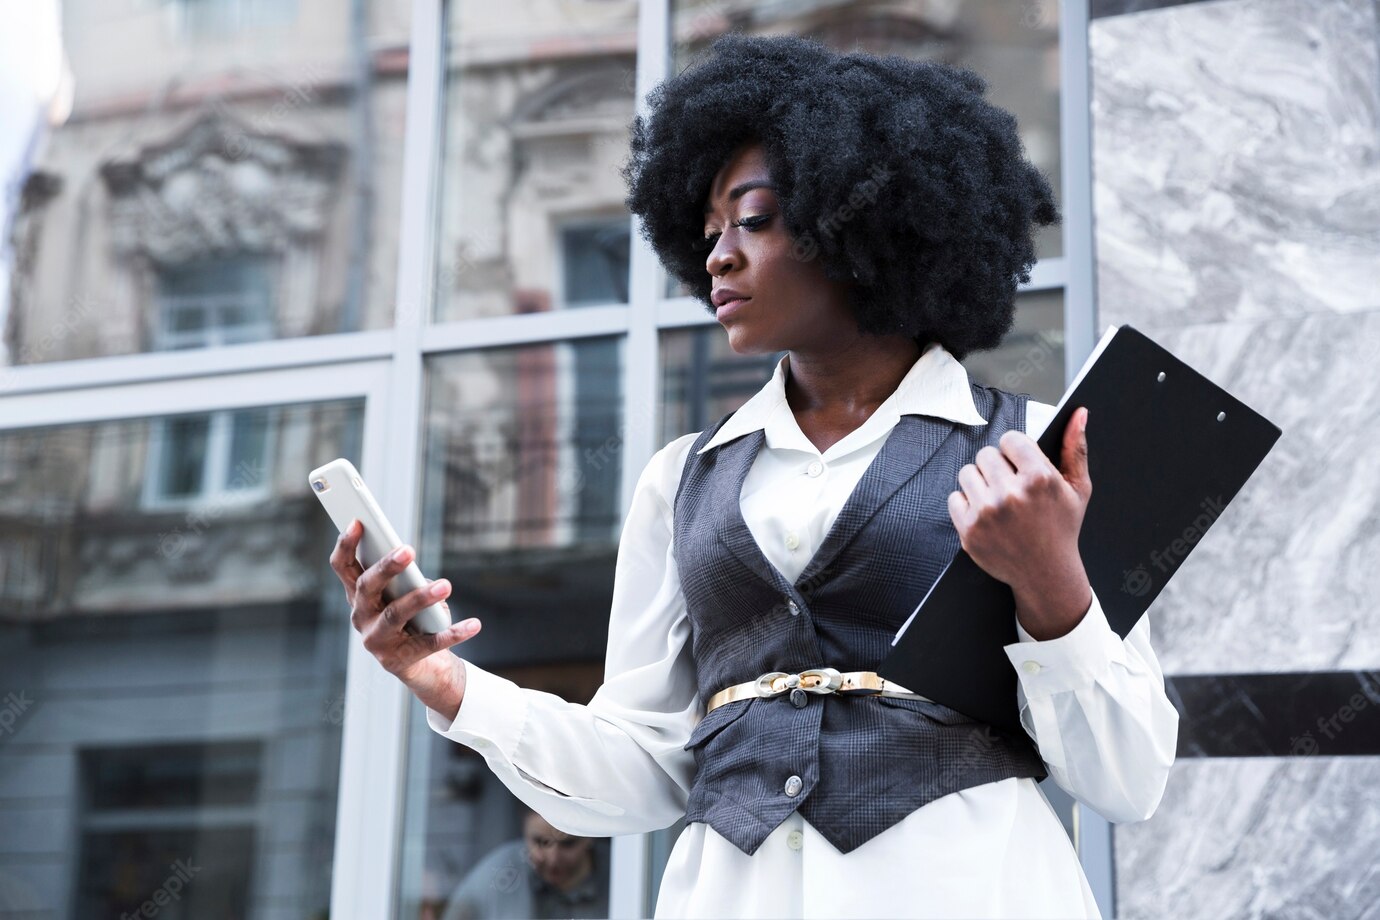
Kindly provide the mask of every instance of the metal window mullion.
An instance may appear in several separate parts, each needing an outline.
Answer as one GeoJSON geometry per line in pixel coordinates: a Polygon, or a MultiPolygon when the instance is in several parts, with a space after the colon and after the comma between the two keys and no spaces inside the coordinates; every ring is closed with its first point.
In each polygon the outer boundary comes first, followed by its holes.
{"type": "MultiPolygon", "coordinates": [[[[367,402],[362,472],[403,539],[416,543],[423,380],[423,335],[431,310],[436,218],[434,194],[440,146],[440,113],[444,79],[444,5],[442,0],[413,0],[399,226],[397,282],[391,355],[386,384],[367,402]]],[[[340,920],[372,920],[395,917],[399,897],[410,696],[401,683],[386,673],[356,639],[351,643],[345,712],[346,720],[331,897],[331,916],[340,920]]]]}
{"type": "Polygon", "coordinates": [[[230,445],[231,415],[229,411],[221,410],[209,414],[203,469],[202,496],[208,498],[221,496],[224,492],[227,479],[228,453],[230,445]]]}
{"type": "Polygon", "coordinates": [[[421,348],[425,354],[563,341],[585,337],[623,334],[629,327],[629,306],[625,304],[609,304],[532,314],[518,314],[429,324],[421,348]]]}
{"type": "Polygon", "coordinates": [[[1070,383],[1095,344],[1097,336],[1093,251],[1092,176],[1090,122],[1090,82],[1088,43],[1088,0],[1062,0],[1060,7],[1060,117],[1064,267],[1065,285],[1065,381],[1070,383]]]}
{"type": "MultiPolygon", "coordinates": [[[[1063,210],[1065,357],[1065,384],[1070,383],[1093,348],[1097,331],[1092,198],[1091,91],[1088,39],[1088,0],[1062,0],[1060,7],[1060,121],[1063,210]]],[[[1082,803],[1074,803],[1078,855],[1102,916],[1115,916],[1115,889],[1112,826],[1104,817],[1082,803]]]]}
{"type": "MultiPolygon", "coordinates": [[[[629,311],[623,368],[624,431],[620,496],[621,519],[626,517],[638,477],[659,444],[658,419],[660,364],[656,311],[665,274],[648,242],[640,234],[637,217],[631,216],[630,246],[629,311]]],[[[621,835],[612,839],[609,917],[614,918],[637,918],[650,916],[653,907],[649,902],[650,837],[646,834],[621,835]]],[[[646,115],[648,93],[667,76],[670,64],[670,0],[640,0],[638,12],[635,93],[635,113],[646,115]]]]}
{"type": "Polygon", "coordinates": [[[345,364],[275,370],[254,370],[232,375],[220,375],[189,379],[173,379],[67,390],[49,391],[0,399],[0,431],[147,418],[262,406],[287,405],[339,400],[363,395],[367,390],[355,378],[378,366],[380,362],[353,362],[345,364]]]}
{"type": "Polygon", "coordinates": [[[394,346],[394,333],[390,330],[323,335],[241,344],[201,350],[152,352],[0,368],[0,400],[37,393],[107,387],[147,381],[162,381],[179,378],[199,378],[217,374],[239,374],[247,371],[304,368],[390,356],[394,346]]]}

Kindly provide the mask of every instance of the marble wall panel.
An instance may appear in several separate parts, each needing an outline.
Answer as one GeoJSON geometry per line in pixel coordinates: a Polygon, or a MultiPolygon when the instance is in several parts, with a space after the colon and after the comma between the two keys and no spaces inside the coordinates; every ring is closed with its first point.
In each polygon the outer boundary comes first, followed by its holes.
{"type": "Polygon", "coordinates": [[[1182,759],[1173,767],[1162,804],[1149,821],[1116,826],[1117,916],[1123,920],[1163,920],[1167,918],[1274,918],[1294,920],[1359,920],[1380,917],[1380,811],[1374,804],[1373,790],[1380,784],[1380,757],[1315,757],[1285,758],[1182,759]]]}
{"type": "Polygon", "coordinates": [[[1375,0],[1221,0],[1093,19],[1089,32],[1093,90],[1091,101],[1099,324],[1128,322],[1145,330],[1219,320],[1249,320],[1312,312],[1353,312],[1380,307],[1380,48],[1375,0]]]}
{"type": "Polygon", "coordinates": [[[1380,497],[1380,327],[1380,310],[1354,314],[1310,313],[1260,321],[1215,323],[1157,329],[1152,337],[1281,427],[1282,435],[1254,475],[1207,532],[1149,610],[1154,646],[1167,674],[1313,670],[1356,670],[1380,666],[1380,497]]]}

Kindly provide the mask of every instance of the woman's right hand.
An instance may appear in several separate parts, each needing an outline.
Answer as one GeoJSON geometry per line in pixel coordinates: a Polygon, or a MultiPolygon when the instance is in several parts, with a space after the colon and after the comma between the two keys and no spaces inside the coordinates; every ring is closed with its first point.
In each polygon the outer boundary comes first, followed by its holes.
{"type": "Polygon", "coordinates": [[[452,587],[446,579],[438,579],[387,604],[382,597],[384,587],[413,560],[413,549],[405,545],[364,570],[355,553],[364,528],[356,518],[339,538],[329,561],[345,589],[353,627],[362,634],[364,646],[388,672],[400,679],[417,698],[452,722],[457,714],[465,693],[465,662],[447,650],[477,634],[481,622],[471,617],[431,636],[403,631],[410,620],[420,611],[448,596],[452,587]]]}

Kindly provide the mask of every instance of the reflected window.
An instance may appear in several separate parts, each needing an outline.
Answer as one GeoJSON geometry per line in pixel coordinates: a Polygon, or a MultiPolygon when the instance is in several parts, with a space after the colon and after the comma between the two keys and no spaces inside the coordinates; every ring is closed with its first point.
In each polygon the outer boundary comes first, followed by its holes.
{"type": "Polygon", "coordinates": [[[212,346],[270,339],[274,336],[272,301],[271,272],[265,259],[251,257],[196,261],[185,265],[164,268],[157,270],[159,323],[156,337],[156,348],[163,350],[212,346]]]}
{"type": "Polygon", "coordinates": [[[739,407],[771,379],[777,365],[786,352],[778,352],[768,355],[740,355],[733,351],[721,326],[715,325],[663,332],[660,340],[662,377],[661,445],[687,433],[705,430],[730,411],[739,407]]]}
{"type": "Polygon", "coordinates": [[[164,0],[174,18],[179,30],[192,35],[215,35],[250,28],[289,23],[297,14],[297,0],[164,0]]]}
{"type": "MultiPolygon", "coordinates": [[[[588,703],[602,682],[619,534],[624,412],[622,337],[593,337],[571,341],[462,352],[430,359],[427,370],[426,424],[419,563],[430,577],[447,577],[454,587],[449,602],[457,617],[477,616],[484,624],[481,634],[463,646],[464,658],[528,688],[551,693],[573,703],[588,703]]],[[[526,820],[522,805],[487,767],[480,753],[429,732],[420,703],[414,703],[404,828],[406,837],[398,917],[465,916],[477,899],[517,896],[512,892],[484,892],[478,879],[499,871],[514,884],[535,882],[517,860],[526,820]]],[[[607,841],[597,841],[589,891],[549,916],[608,916],[600,899],[607,890],[607,841]]],[[[481,916],[544,916],[519,912],[481,916]]]]}
{"type": "Polygon", "coordinates": [[[153,427],[142,503],[147,507],[222,499],[243,501],[262,497],[267,486],[271,444],[277,413],[272,406],[159,419],[153,427]]]}
{"type": "Polygon", "coordinates": [[[470,0],[447,3],[447,37],[434,319],[451,321],[628,301],[629,233],[632,219],[623,202],[628,190],[618,170],[629,150],[629,126],[634,115],[638,2],[630,0],[498,8],[470,0]]]}
{"type": "MultiPolygon", "coordinates": [[[[328,562],[338,534],[316,498],[296,475],[279,482],[265,475],[261,495],[242,504],[165,509],[140,506],[144,466],[159,428],[183,426],[182,446],[197,442],[208,415],[95,423],[0,433],[0,454],[21,458],[0,500],[0,695],[7,693],[0,784],[0,841],[0,907],[28,916],[201,918],[274,916],[325,917],[329,907],[350,625],[339,582],[328,562]]],[[[289,468],[309,470],[327,458],[343,455],[358,464],[363,403],[350,401],[276,407],[274,418],[289,468]]],[[[256,455],[261,425],[245,421],[237,437],[228,423],[225,457],[256,455]]],[[[187,484],[195,479],[190,463],[176,474],[187,484]]]]}
{"type": "Polygon", "coordinates": [[[224,743],[87,750],[79,756],[84,799],[81,820],[81,870],[78,876],[78,916],[137,915],[146,901],[159,909],[159,916],[175,917],[248,916],[255,860],[255,810],[261,770],[262,747],[254,742],[224,743]]]}
{"type": "Polygon", "coordinates": [[[630,264],[630,225],[627,216],[609,219],[569,223],[561,228],[560,257],[563,269],[562,274],[564,302],[568,306],[627,302],[630,264]]]}
{"type": "MultiPolygon", "coordinates": [[[[724,31],[739,30],[754,34],[792,34],[814,39],[833,49],[928,60],[967,67],[981,75],[988,83],[986,99],[1015,115],[1026,156],[1050,181],[1057,203],[1062,202],[1060,134],[1059,0],[956,0],[940,3],[865,2],[786,4],[762,0],[751,0],[734,6],[731,17],[718,0],[671,0],[672,52],[671,73],[681,72],[724,31]]],[[[1039,259],[1063,254],[1061,228],[1057,225],[1035,229],[1035,248],[1039,259]]],[[[672,297],[687,296],[685,286],[668,276],[665,295],[672,297]]]]}
{"type": "Polygon", "coordinates": [[[968,354],[962,362],[975,382],[1016,393],[1027,393],[1035,400],[1053,405],[1062,397],[1064,390],[1064,297],[1062,288],[1018,293],[1013,326],[996,349],[968,354]]]}
{"type": "Polygon", "coordinates": [[[16,137],[42,138],[24,162],[5,222],[12,259],[0,361],[30,364],[386,328],[393,323],[411,3],[302,4],[297,0],[65,0],[61,5],[62,90],[71,114],[41,121],[50,100],[36,100],[5,126],[16,137]]]}

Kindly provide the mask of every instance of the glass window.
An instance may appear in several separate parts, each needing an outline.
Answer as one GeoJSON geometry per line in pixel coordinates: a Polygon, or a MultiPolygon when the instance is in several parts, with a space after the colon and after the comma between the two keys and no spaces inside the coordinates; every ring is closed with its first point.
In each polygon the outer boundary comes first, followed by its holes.
{"type": "Polygon", "coordinates": [[[248,500],[262,495],[268,484],[264,471],[271,447],[270,440],[276,428],[276,411],[270,407],[165,418],[153,421],[143,504],[147,507],[213,499],[248,500]]]}
{"type": "Polygon", "coordinates": [[[172,15],[178,29],[192,35],[219,35],[230,31],[290,23],[297,12],[297,0],[161,0],[172,15]]]}
{"type": "Polygon", "coordinates": [[[274,336],[272,286],[267,259],[240,256],[215,259],[203,259],[183,265],[173,265],[155,271],[159,291],[157,306],[161,320],[154,343],[157,349],[178,349],[270,339],[274,336]]]}
{"type": "MultiPolygon", "coordinates": [[[[326,562],[336,531],[301,477],[324,458],[345,455],[357,463],[363,403],[355,400],[275,408],[243,424],[269,432],[240,438],[270,445],[259,458],[263,494],[249,503],[187,488],[188,502],[172,507],[143,506],[144,468],[161,431],[184,425],[191,443],[206,430],[207,416],[110,422],[0,433],[0,457],[13,458],[0,493],[0,829],[0,913],[39,917],[214,917],[324,917],[329,909],[347,652],[351,631],[338,580],[326,562]]],[[[196,478],[191,463],[175,478],[188,485],[196,478]]]]}
{"type": "MultiPolygon", "coordinates": [[[[664,331],[661,336],[662,400],[660,443],[665,444],[687,433],[704,430],[756,393],[770,378],[785,351],[766,355],[739,355],[732,350],[721,326],[715,325],[664,331]]],[[[997,349],[969,354],[962,362],[974,382],[1011,391],[1029,393],[1033,399],[1055,405],[1064,392],[1063,297],[1061,289],[1020,293],[1017,298],[1014,326],[997,349]]]]}
{"type": "Polygon", "coordinates": [[[1019,393],[1028,393],[1034,400],[1056,405],[1064,392],[1064,294],[1062,289],[1048,289],[1017,294],[1014,325],[996,349],[969,354],[962,362],[973,380],[981,384],[1019,393]]]}
{"type": "Polygon", "coordinates": [[[569,306],[627,302],[630,264],[630,219],[625,215],[599,220],[573,222],[562,227],[559,254],[563,268],[564,302],[569,306]]]}
{"type": "Polygon", "coordinates": [[[205,744],[97,748],[83,751],[78,760],[79,782],[85,792],[79,819],[81,830],[77,902],[77,916],[138,915],[145,901],[153,902],[163,916],[249,916],[248,894],[253,882],[256,827],[254,817],[263,767],[263,748],[260,742],[225,742],[205,744]]]}
{"type": "MultiPolygon", "coordinates": [[[[621,389],[624,339],[600,338],[461,353],[431,359],[427,375],[425,454],[419,563],[430,578],[448,577],[454,587],[450,602],[455,619],[477,615],[484,624],[481,635],[463,645],[464,658],[527,687],[553,693],[571,702],[587,703],[601,684],[618,541],[622,523],[620,496],[624,394],[621,389]]],[[[533,822],[522,804],[493,776],[478,753],[437,736],[426,727],[422,706],[414,701],[399,918],[454,917],[475,897],[476,876],[499,862],[520,874],[537,871],[518,860],[528,831],[561,837],[533,822]]],[[[600,898],[608,896],[607,840],[577,844],[590,860],[600,898]]],[[[568,884],[554,874],[547,882],[568,884]]]]}
{"type": "Polygon", "coordinates": [[[435,318],[443,321],[554,310],[597,303],[627,302],[631,218],[623,204],[627,188],[617,169],[628,152],[628,126],[634,116],[637,0],[514,6],[458,0],[447,5],[447,45],[435,318]]]}
{"type": "MultiPolygon", "coordinates": [[[[840,51],[860,50],[876,54],[892,54],[970,67],[989,82],[986,98],[1015,115],[1027,157],[1046,173],[1058,200],[1062,200],[1059,107],[1059,0],[962,0],[939,3],[852,2],[836,4],[786,4],[757,0],[735,5],[730,16],[718,0],[671,0],[673,73],[679,73],[721,33],[731,30],[762,34],[792,34],[810,37],[840,51]]],[[[1039,258],[1058,256],[1063,252],[1060,226],[1037,228],[1036,249],[1039,258]]],[[[667,296],[684,296],[688,291],[673,279],[668,279],[667,296]]]]}
{"type": "Polygon", "coordinates": [[[11,147],[0,150],[0,173],[19,175],[19,193],[4,213],[12,255],[2,364],[19,365],[385,328],[393,319],[411,0],[364,0],[358,5],[285,0],[163,0],[113,4],[99,0],[68,0],[62,4],[61,41],[72,80],[46,119],[42,105],[33,105],[33,120],[12,126],[15,137],[34,136],[22,161],[4,161],[11,147]]]}

